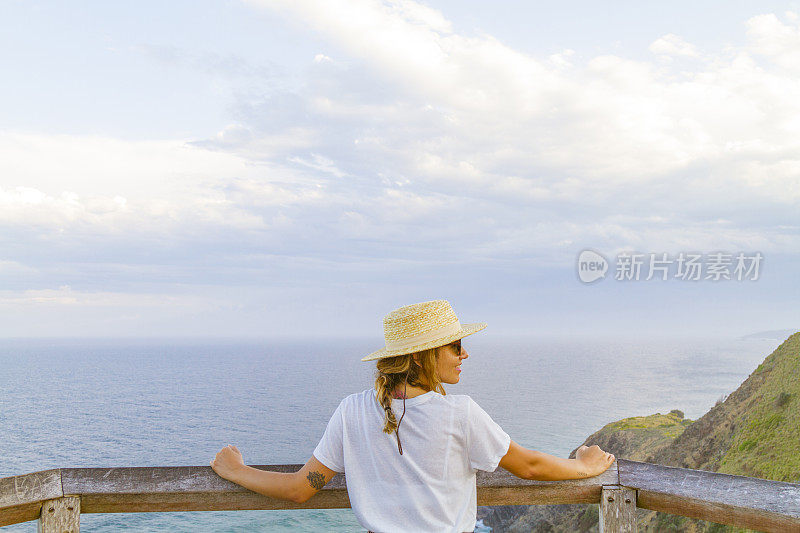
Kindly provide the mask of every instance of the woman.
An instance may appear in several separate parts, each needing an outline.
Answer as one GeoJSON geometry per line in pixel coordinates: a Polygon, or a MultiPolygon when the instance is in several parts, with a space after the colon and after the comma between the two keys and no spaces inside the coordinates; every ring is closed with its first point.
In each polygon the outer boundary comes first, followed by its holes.
{"type": "Polygon", "coordinates": [[[461,363],[470,356],[461,345],[461,339],[485,328],[486,323],[461,324],[446,299],[409,305],[392,311],[384,319],[385,347],[364,357],[362,361],[377,360],[375,387],[342,399],[308,462],[296,473],[267,472],[245,466],[237,448],[230,445],[219,452],[210,465],[219,475],[256,492],[301,503],[313,496],[338,472],[346,472],[347,488],[351,506],[360,524],[371,531],[390,532],[454,532],[473,531],[476,523],[476,470],[493,471],[500,466],[522,479],[559,480],[593,477],[607,470],[615,457],[596,446],[579,448],[574,459],[564,459],[519,446],[467,395],[447,395],[442,384],[458,384],[461,363]]]}

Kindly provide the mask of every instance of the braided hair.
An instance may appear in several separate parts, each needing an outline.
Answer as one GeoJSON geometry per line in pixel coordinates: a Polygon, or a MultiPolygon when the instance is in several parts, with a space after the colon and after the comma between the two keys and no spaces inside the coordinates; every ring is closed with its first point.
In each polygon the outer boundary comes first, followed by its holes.
{"type": "Polygon", "coordinates": [[[385,412],[383,432],[389,434],[395,432],[398,444],[399,454],[403,454],[399,436],[399,426],[405,413],[405,393],[403,394],[404,406],[403,413],[398,422],[392,409],[392,393],[400,384],[418,387],[428,391],[432,390],[446,396],[445,391],[435,369],[438,352],[437,347],[410,354],[381,358],[376,361],[375,383],[376,395],[378,400],[385,412]]]}

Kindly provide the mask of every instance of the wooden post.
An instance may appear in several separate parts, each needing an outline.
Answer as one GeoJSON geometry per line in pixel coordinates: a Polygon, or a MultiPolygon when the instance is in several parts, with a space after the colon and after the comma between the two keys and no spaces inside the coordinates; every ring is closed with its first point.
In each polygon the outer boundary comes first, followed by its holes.
{"type": "Polygon", "coordinates": [[[601,500],[599,508],[599,533],[636,533],[637,529],[635,509],[636,511],[636,490],[630,488],[618,486],[603,486],[601,500]]]}
{"type": "Polygon", "coordinates": [[[43,502],[39,519],[37,533],[78,533],[80,529],[80,496],[66,496],[56,499],[50,500],[43,502]]]}

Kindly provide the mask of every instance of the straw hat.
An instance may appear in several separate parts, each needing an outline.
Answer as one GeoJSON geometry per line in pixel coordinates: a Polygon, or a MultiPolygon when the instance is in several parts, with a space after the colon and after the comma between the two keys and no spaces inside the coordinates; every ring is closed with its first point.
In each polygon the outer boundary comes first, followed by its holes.
{"type": "Polygon", "coordinates": [[[447,300],[435,300],[404,306],[394,310],[383,318],[385,346],[361,359],[362,362],[388,357],[407,354],[448,344],[484,329],[488,325],[484,323],[461,324],[451,306],[447,300]]]}

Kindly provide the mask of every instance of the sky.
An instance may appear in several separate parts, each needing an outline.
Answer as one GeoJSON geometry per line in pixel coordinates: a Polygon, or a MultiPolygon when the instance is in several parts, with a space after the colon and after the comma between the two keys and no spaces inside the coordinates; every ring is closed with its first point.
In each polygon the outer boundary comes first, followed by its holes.
{"type": "Polygon", "coordinates": [[[44,2],[9,0],[0,7],[0,337],[382,337],[382,316],[405,303],[449,299],[462,322],[488,322],[487,335],[620,336],[739,336],[763,330],[800,329],[800,57],[800,6],[798,2],[528,2],[327,0],[307,1],[44,2]],[[647,277],[647,260],[641,278],[614,275],[626,254],[667,258],[676,270],[678,257],[695,253],[705,269],[699,279],[647,277]],[[743,279],[711,277],[713,254],[748,259],[760,254],[759,271],[743,279]],[[580,280],[578,256],[588,249],[607,260],[606,276],[589,283],[580,280]]]}

